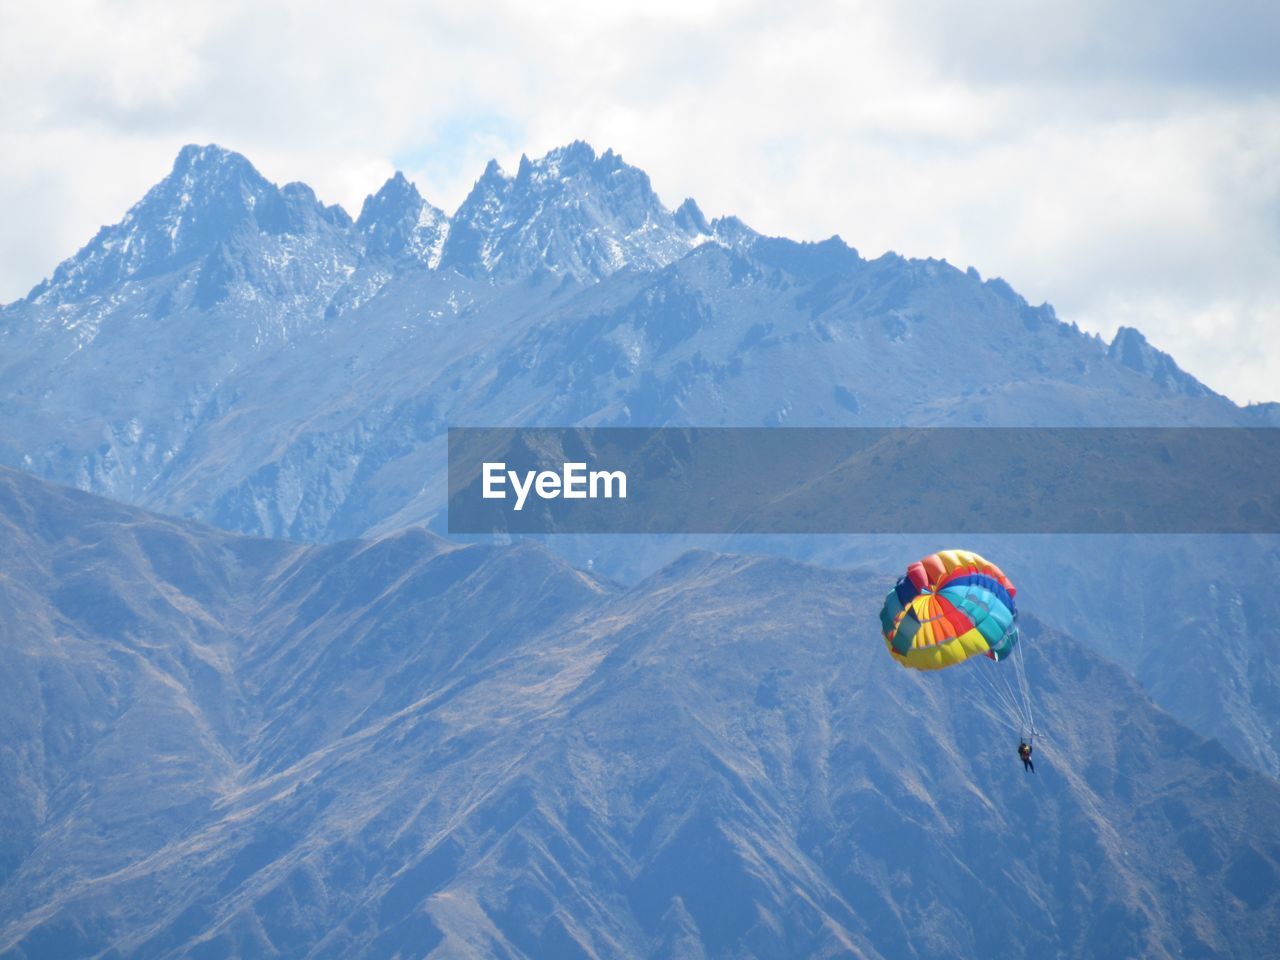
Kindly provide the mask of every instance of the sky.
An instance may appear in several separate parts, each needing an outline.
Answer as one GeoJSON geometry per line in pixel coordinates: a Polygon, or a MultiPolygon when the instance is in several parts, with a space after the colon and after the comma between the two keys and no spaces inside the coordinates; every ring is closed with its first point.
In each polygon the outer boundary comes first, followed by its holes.
{"type": "Polygon", "coordinates": [[[1061,318],[1109,338],[1120,325],[1134,326],[1201,380],[1240,403],[1280,399],[1280,55],[1280,4],[1164,0],[954,3],[947,0],[857,0],[799,3],[675,0],[462,4],[362,2],[0,0],[0,303],[20,297],[166,174],[182,144],[214,142],[242,152],[272,181],[302,180],[351,212],[396,169],[403,170],[431,202],[452,212],[492,156],[512,171],[522,152],[533,157],[578,138],[644,169],[669,207],[692,195],[709,216],[736,214],[760,232],[807,240],[838,234],[865,255],[935,257],[1005,279],[1032,303],[1051,302],[1061,318]]]}

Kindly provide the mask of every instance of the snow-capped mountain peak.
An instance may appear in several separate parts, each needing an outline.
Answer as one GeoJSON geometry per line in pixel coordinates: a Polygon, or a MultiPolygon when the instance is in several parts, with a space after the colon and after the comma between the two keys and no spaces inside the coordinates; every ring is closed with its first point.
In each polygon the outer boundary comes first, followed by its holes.
{"type": "Polygon", "coordinates": [[[244,233],[295,235],[325,230],[346,230],[351,220],[339,207],[325,207],[306,184],[292,183],[280,189],[265,179],[244,156],[215,145],[187,145],[179,152],[171,172],[151,189],[114,225],[103,227],[85,247],[57,267],[52,277],[34,288],[28,299],[45,304],[88,299],[123,283],[164,274],[204,258],[244,233]]]}
{"type": "Polygon", "coordinates": [[[630,165],[610,149],[599,156],[586,142],[576,141],[534,160],[522,155],[515,176],[507,174],[496,161],[491,161],[453,218],[450,238],[446,243],[440,264],[468,275],[507,280],[544,272],[592,283],[625,267],[650,269],[666,265],[708,238],[688,217],[681,222],[661,203],[644,172],[630,165]]]}
{"type": "Polygon", "coordinates": [[[355,226],[364,240],[366,255],[395,259],[407,257],[433,268],[438,265],[442,248],[449,231],[449,221],[444,212],[427,202],[402,172],[397,171],[377,193],[366,198],[355,226]]]}

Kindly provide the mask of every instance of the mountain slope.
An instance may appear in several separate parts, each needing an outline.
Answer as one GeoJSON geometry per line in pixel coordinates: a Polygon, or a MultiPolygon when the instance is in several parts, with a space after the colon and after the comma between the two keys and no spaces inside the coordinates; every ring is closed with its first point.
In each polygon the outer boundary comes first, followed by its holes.
{"type": "Polygon", "coordinates": [[[697,552],[627,590],[581,575],[534,546],[457,547],[412,530],[381,541],[312,547],[241,539],[1,473],[0,524],[20,560],[0,582],[5,634],[5,742],[23,748],[6,754],[5,806],[23,819],[7,829],[0,901],[0,956],[869,956],[1261,956],[1280,932],[1280,788],[1160,712],[1121,671],[1029,618],[1029,666],[1050,738],[1039,746],[1035,777],[1020,772],[1009,737],[985,714],[961,672],[923,676],[902,671],[883,654],[874,621],[884,576],[697,552]],[[60,584],[112,601],[67,610],[60,584]]]}

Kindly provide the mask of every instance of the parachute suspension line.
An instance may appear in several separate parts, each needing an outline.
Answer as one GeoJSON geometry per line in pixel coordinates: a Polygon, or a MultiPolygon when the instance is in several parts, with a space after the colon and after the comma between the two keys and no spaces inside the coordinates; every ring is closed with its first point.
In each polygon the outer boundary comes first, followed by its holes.
{"type": "Polygon", "coordinates": [[[1007,662],[995,668],[999,671],[999,680],[991,682],[999,696],[1001,702],[1010,713],[1022,741],[1031,743],[1037,731],[1031,706],[1030,689],[1025,673],[1025,663],[1020,648],[1021,644],[1016,644],[1013,651],[1007,658],[1007,662]]]}
{"type": "Polygon", "coordinates": [[[1028,731],[1028,719],[1016,682],[1016,659],[1012,655],[1006,664],[997,666],[999,673],[1000,682],[1007,697],[1013,706],[1014,713],[1018,721],[1020,738],[1026,738],[1028,731]]]}
{"type": "Polygon", "coordinates": [[[1018,706],[1017,697],[1009,685],[1007,674],[1008,667],[1002,664],[1001,659],[994,655],[989,655],[983,658],[983,662],[974,665],[983,671],[990,670],[996,670],[995,676],[983,678],[988,681],[987,685],[996,695],[1009,713],[1016,726],[1021,724],[1021,712],[1018,706]]]}
{"type": "Polygon", "coordinates": [[[971,663],[966,673],[974,677],[974,681],[982,688],[984,695],[981,699],[997,707],[1001,718],[1011,729],[1020,730],[1023,723],[1022,713],[1012,693],[993,677],[988,675],[989,671],[1000,670],[1000,666],[993,661],[971,663]]]}
{"type": "Polygon", "coordinates": [[[978,700],[985,707],[984,712],[1016,732],[1023,741],[1032,741],[1036,732],[1030,706],[1029,689],[1018,653],[1011,653],[1006,662],[983,658],[970,664],[965,672],[974,678],[972,682],[981,689],[982,695],[978,700]]]}
{"type": "Polygon", "coordinates": [[[1007,694],[1013,702],[1019,722],[1019,735],[1021,740],[1025,740],[1030,736],[1029,722],[1018,686],[1016,674],[1017,670],[1017,662],[1014,656],[1010,656],[1009,661],[1001,670],[1000,675],[1001,681],[1007,694]]]}
{"type": "Polygon", "coordinates": [[[999,682],[994,675],[989,675],[989,671],[997,671],[1001,670],[996,661],[984,658],[983,662],[973,664],[973,669],[980,682],[987,692],[989,697],[1001,706],[1009,721],[1011,726],[1018,727],[1021,721],[1020,712],[1015,701],[1010,695],[1008,689],[999,682]]]}
{"type": "Polygon", "coordinates": [[[1014,648],[1015,675],[1019,685],[1029,731],[1029,737],[1034,737],[1036,732],[1035,720],[1032,703],[1030,684],[1026,671],[1023,647],[1024,640],[1020,637],[1014,648]]]}

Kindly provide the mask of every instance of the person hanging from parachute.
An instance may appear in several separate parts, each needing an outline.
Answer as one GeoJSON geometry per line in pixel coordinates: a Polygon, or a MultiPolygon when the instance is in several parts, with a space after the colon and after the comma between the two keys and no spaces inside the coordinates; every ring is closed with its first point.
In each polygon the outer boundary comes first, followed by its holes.
{"type": "Polygon", "coordinates": [[[969,664],[972,675],[986,685],[996,709],[1021,733],[1018,754],[1026,771],[1035,772],[1031,757],[1035,729],[1030,693],[1019,644],[1014,585],[997,566],[970,550],[940,551],[912,564],[886,597],[881,613],[882,634],[890,654],[904,667],[926,671],[945,669],[961,665],[972,658],[1002,665],[994,677],[988,674],[989,667],[981,663],[969,664]]]}
{"type": "Polygon", "coordinates": [[[1020,742],[1018,749],[1018,755],[1024,766],[1024,772],[1029,771],[1034,774],[1035,770],[1031,757],[1033,749],[1031,744],[1028,741],[1024,740],[1020,742]]]}

